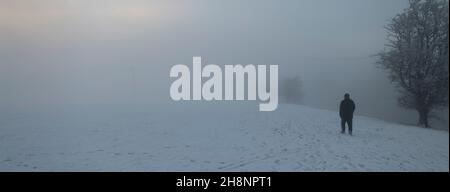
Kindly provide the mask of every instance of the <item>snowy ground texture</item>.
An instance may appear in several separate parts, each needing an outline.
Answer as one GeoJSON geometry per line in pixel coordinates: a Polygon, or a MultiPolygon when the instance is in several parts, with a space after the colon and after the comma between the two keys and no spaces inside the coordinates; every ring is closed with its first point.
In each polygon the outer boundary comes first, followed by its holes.
{"type": "Polygon", "coordinates": [[[339,121],[336,112],[292,105],[280,105],[275,112],[258,112],[257,107],[241,110],[237,113],[225,112],[220,108],[213,110],[209,107],[190,111],[172,110],[154,112],[129,112],[117,111],[101,112],[89,111],[77,112],[26,114],[5,114],[0,119],[0,171],[449,171],[449,135],[447,131],[439,131],[395,124],[356,115],[354,122],[354,136],[340,134],[339,121]]]}

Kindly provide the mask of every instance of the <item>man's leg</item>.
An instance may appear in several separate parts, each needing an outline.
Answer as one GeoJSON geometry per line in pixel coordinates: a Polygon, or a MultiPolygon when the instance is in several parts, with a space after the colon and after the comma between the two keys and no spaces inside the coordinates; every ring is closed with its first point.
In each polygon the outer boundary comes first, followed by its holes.
{"type": "Polygon", "coordinates": [[[341,120],[341,133],[345,133],[345,121],[342,117],[341,120]]]}
{"type": "Polygon", "coordinates": [[[348,119],[347,122],[349,129],[349,134],[352,135],[352,119],[348,119]]]}

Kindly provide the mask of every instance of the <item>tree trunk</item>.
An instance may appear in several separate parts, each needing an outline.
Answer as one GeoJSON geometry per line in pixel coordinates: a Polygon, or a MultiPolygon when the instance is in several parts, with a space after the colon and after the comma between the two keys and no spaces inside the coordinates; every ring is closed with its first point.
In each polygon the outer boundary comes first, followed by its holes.
{"type": "Polygon", "coordinates": [[[429,127],[428,118],[429,110],[427,109],[418,109],[419,117],[419,123],[418,121],[419,126],[425,126],[423,127],[427,128],[429,127]]]}

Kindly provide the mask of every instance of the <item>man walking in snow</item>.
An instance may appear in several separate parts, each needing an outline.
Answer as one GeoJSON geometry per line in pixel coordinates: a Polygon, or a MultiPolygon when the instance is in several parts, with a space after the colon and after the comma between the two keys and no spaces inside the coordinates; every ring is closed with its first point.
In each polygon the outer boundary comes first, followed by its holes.
{"type": "Polygon", "coordinates": [[[353,113],[355,109],[355,103],[350,98],[350,96],[347,92],[344,96],[344,100],[341,101],[339,109],[340,119],[341,117],[341,129],[342,129],[341,133],[345,133],[345,124],[349,125],[348,126],[349,134],[352,135],[352,125],[353,113]]]}

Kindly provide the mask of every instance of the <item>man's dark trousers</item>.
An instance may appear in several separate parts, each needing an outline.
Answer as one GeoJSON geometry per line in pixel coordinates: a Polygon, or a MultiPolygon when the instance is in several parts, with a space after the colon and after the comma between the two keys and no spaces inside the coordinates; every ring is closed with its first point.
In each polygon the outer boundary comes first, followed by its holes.
{"type": "Polygon", "coordinates": [[[351,135],[352,131],[352,118],[346,119],[342,118],[344,119],[341,119],[341,123],[342,133],[346,132],[345,131],[345,124],[349,125],[348,126],[349,132],[351,135]]]}

